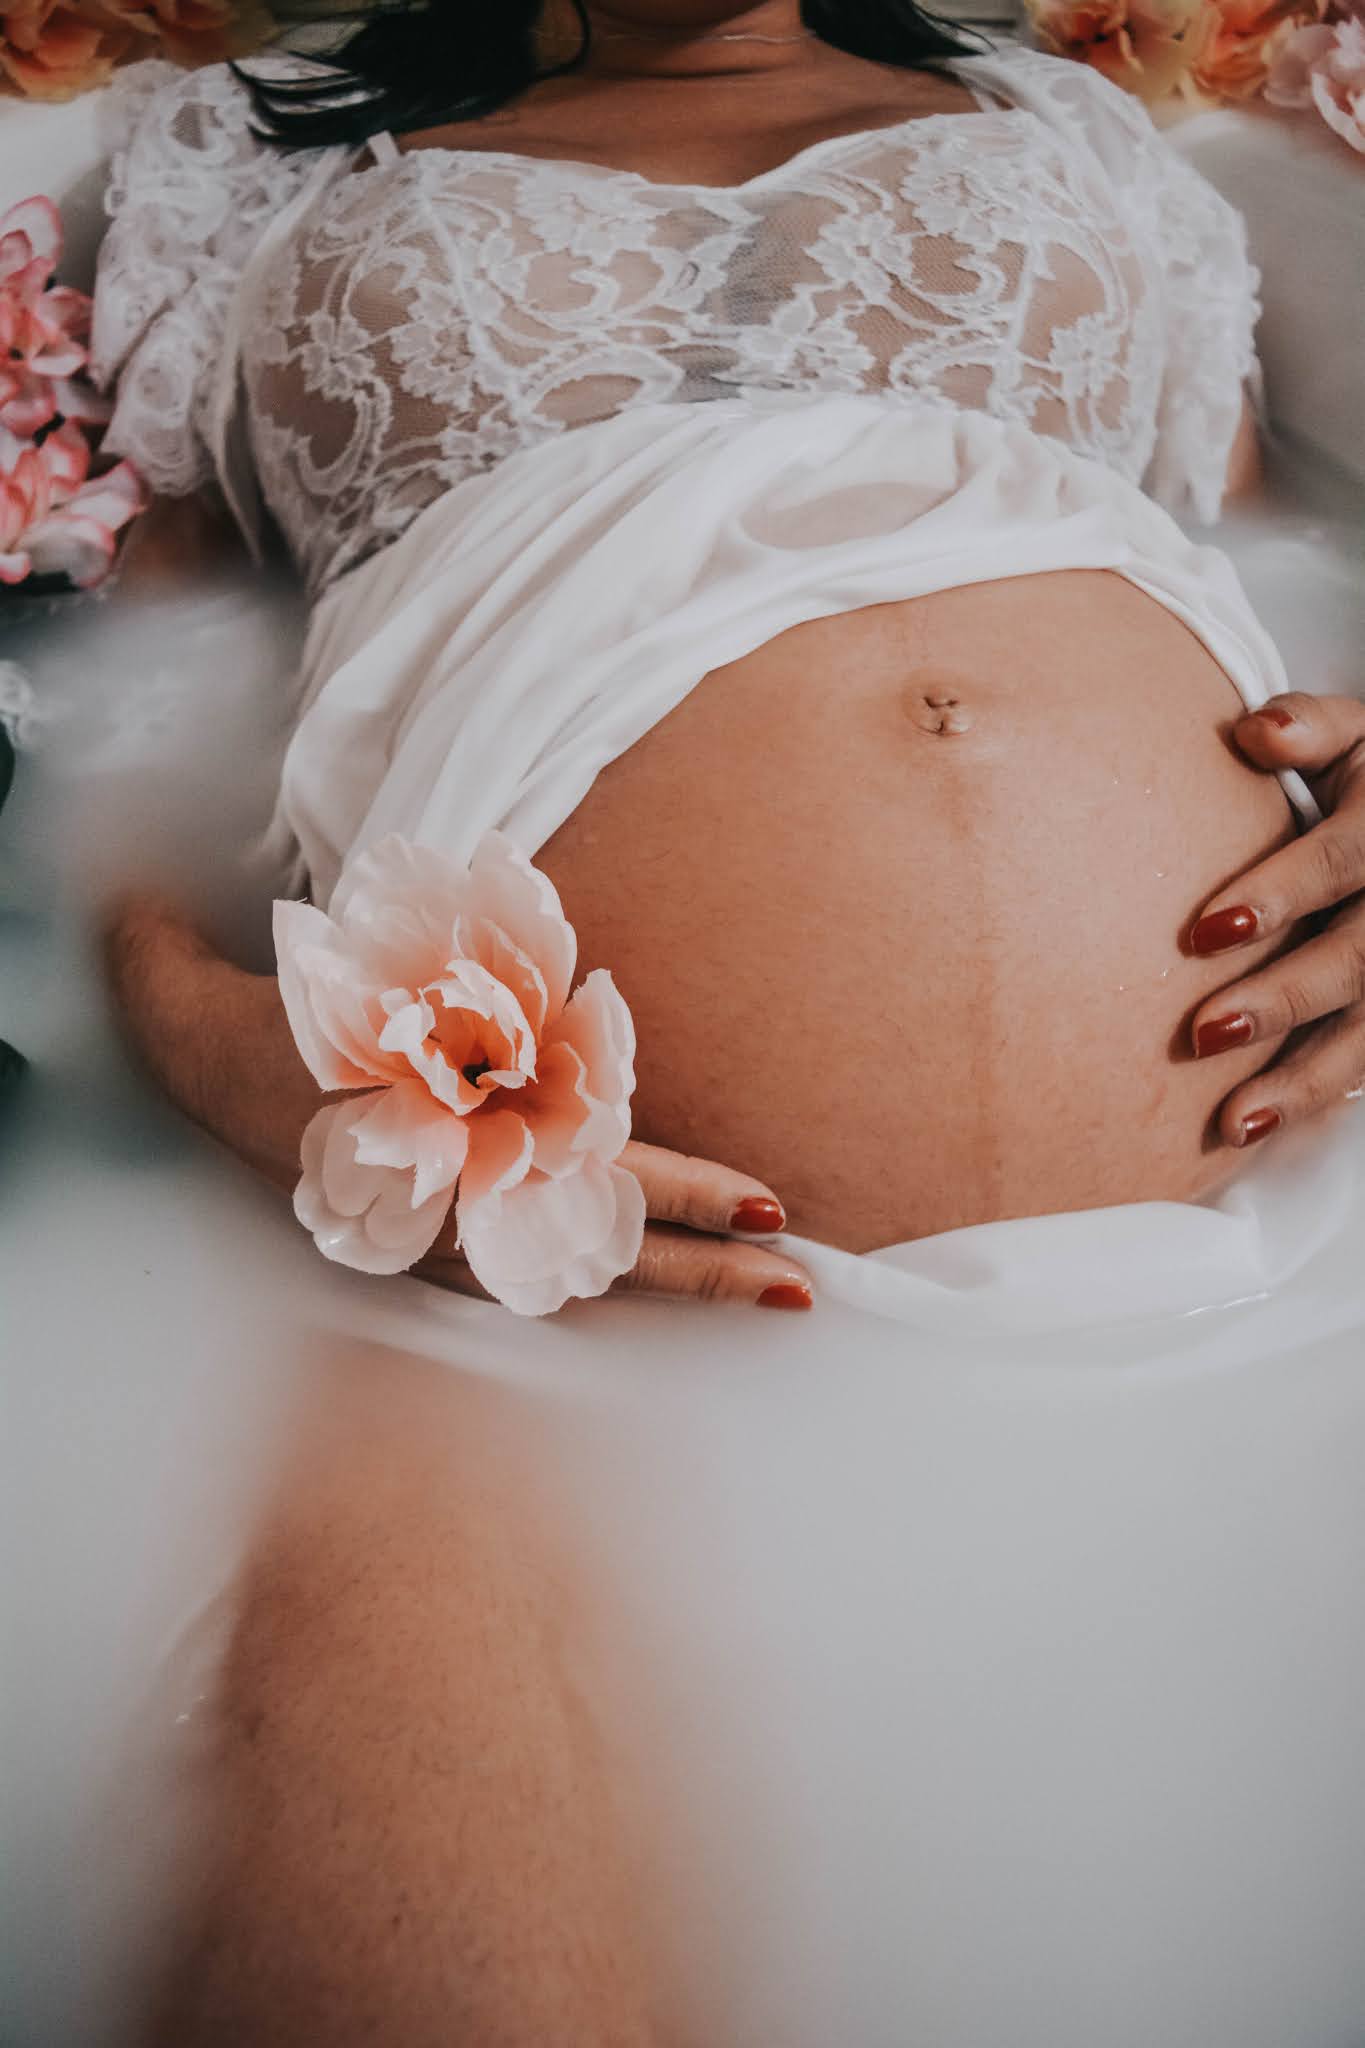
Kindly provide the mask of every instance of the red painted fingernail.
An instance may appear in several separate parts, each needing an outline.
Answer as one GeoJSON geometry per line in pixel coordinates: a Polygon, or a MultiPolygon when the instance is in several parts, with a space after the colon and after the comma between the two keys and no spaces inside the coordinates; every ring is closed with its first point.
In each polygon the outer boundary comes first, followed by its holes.
{"type": "Polygon", "coordinates": [[[1243,944],[1256,935],[1259,923],[1258,914],[1251,907],[1238,905],[1209,914],[1199,919],[1190,933],[1190,947],[1196,955],[1205,956],[1215,954],[1243,944]]]}
{"type": "Polygon", "coordinates": [[[813,1308],[813,1294],[805,1284],[793,1282],[780,1282],[769,1285],[757,1298],[757,1305],[767,1308],[791,1311],[804,1311],[813,1308]]]}
{"type": "Polygon", "coordinates": [[[776,1234],[785,1228],[786,1218],[781,1204],[773,1198],[750,1196],[739,1201],[730,1219],[730,1228],[735,1231],[756,1234],[776,1234]]]}
{"type": "Polygon", "coordinates": [[[1280,706],[1269,705],[1260,707],[1253,715],[1269,722],[1282,729],[1291,726],[1297,722],[1293,713],[1280,706]]]}
{"type": "Polygon", "coordinates": [[[1205,1058],[1250,1042],[1256,1033],[1253,1019],[1244,1012],[1217,1017],[1201,1023],[1194,1033],[1194,1049],[1196,1058],[1205,1058]]]}
{"type": "Polygon", "coordinates": [[[1250,1113],[1243,1119],[1240,1129],[1240,1142],[1243,1146],[1258,1142],[1273,1133],[1280,1125],[1282,1120],[1279,1112],[1271,1107],[1250,1113]]]}

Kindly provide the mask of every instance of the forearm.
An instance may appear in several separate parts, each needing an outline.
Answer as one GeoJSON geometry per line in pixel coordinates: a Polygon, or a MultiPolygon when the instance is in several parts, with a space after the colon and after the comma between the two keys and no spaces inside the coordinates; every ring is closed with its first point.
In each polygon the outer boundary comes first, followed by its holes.
{"type": "Polygon", "coordinates": [[[127,595],[172,592],[244,563],[247,559],[242,540],[218,491],[209,487],[186,497],[155,499],[147,512],[134,523],[127,536],[120,573],[120,590],[127,595]]]}

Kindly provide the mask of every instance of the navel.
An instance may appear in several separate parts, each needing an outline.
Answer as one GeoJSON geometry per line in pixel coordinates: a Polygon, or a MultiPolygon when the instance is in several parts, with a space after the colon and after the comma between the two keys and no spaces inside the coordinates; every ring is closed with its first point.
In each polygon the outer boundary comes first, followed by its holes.
{"type": "Polygon", "coordinates": [[[965,680],[942,672],[931,673],[920,671],[906,689],[903,696],[903,706],[911,721],[922,730],[934,735],[949,736],[965,733],[973,727],[972,715],[967,705],[965,680]]]}

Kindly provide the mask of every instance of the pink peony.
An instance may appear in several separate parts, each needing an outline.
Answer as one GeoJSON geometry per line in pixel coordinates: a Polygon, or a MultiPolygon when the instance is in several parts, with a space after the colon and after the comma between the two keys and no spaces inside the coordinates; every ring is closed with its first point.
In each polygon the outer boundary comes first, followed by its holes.
{"type": "Polygon", "coordinates": [[[1273,104],[1288,107],[1314,106],[1324,121],[1354,149],[1365,154],[1365,22],[1358,18],[1352,18],[1300,29],[1284,44],[1271,70],[1265,97],[1273,104]]]}
{"type": "Polygon", "coordinates": [[[71,382],[86,365],[90,299],[76,290],[49,287],[63,247],[60,216],[50,200],[36,196],[17,204],[0,217],[0,425],[19,435],[32,435],[59,415],[95,422],[107,416],[107,406],[93,391],[71,382]]]}
{"type": "Polygon", "coordinates": [[[489,833],[465,870],[433,851],[390,836],[358,860],[343,879],[331,916],[302,903],[276,903],[275,934],[281,992],[295,1041],[314,1079],[327,1091],[365,1091],[317,1111],[304,1137],[295,1211],[327,1257],[372,1273],[397,1273],[416,1262],[435,1243],[455,1192],[459,1245],[477,1280],[497,1299],[522,1314],[548,1314],[569,1298],[599,1295],[638,1258],[646,1213],[639,1183],[615,1162],[629,1138],[635,1038],[629,1011],[605,970],[593,971],[570,998],[577,942],[551,883],[501,834],[489,833]]]}
{"type": "Polygon", "coordinates": [[[61,574],[80,587],[91,587],[106,575],[115,554],[115,533],[146,505],[144,488],[130,464],[121,463],[101,477],[89,480],[90,449],[75,424],[65,423],[37,444],[22,442],[0,427],[0,583],[14,585],[33,575],[61,574]]]}

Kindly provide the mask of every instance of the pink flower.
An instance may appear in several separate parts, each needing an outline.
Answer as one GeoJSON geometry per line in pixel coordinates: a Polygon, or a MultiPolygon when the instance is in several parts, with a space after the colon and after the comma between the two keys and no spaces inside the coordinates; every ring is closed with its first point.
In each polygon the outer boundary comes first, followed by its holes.
{"type": "Polygon", "coordinates": [[[1324,121],[1354,149],[1365,154],[1365,22],[1352,18],[1298,30],[1284,45],[1272,68],[1265,95],[1272,104],[1288,107],[1314,106],[1324,121]]]}
{"type": "Polygon", "coordinates": [[[631,1016],[607,972],[595,969],[570,998],[577,942],[551,883],[501,834],[489,833],[465,870],[433,851],[390,837],[360,858],[344,878],[330,916],[306,904],[276,903],[275,934],[281,992],[295,1041],[314,1079],[327,1091],[365,1091],[317,1111],[304,1137],[295,1211],[327,1257],[372,1273],[395,1273],[414,1264],[435,1242],[455,1192],[460,1247],[479,1283],[520,1314],[548,1314],[569,1298],[598,1295],[638,1257],[644,1226],[644,1200],[636,1178],[615,1164],[629,1137],[635,1039],[631,1016]]]}
{"type": "Polygon", "coordinates": [[[90,450],[78,427],[66,422],[37,445],[20,441],[0,426],[0,583],[14,585],[33,575],[62,574],[79,587],[90,587],[106,576],[115,552],[114,534],[146,505],[144,487],[130,464],[124,462],[97,479],[89,480],[90,450]]]}
{"type": "Polygon", "coordinates": [[[69,419],[102,420],[108,409],[94,392],[70,381],[86,366],[91,301],[77,290],[49,287],[63,247],[60,216],[50,200],[34,196],[0,215],[0,425],[19,435],[32,435],[60,414],[69,419]]]}

